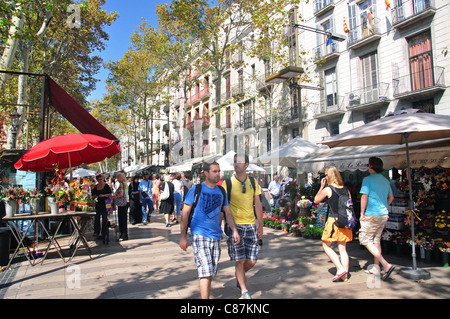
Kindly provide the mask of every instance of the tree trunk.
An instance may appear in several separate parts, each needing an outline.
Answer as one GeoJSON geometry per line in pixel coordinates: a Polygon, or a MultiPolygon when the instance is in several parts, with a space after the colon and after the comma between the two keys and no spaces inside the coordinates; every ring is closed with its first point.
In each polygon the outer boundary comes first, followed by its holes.
{"type": "MultiPolygon", "coordinates": [[[[23,29],[25,18],[24,16],[20,17],[14,15],[12,19],[12,24],[9,30],[9,37],[6,43],[2,56],[0,60],[0,69],[5,70],[9,70],[13,63],[18,44],[20,39],[16,37],[16,33],[22,29],[23,29]]],[[[9,75],[5,73],[0,73],[0,90],[2,89],[9,75]]],[[[17,8],[17,12],[20,12],[21,7],[17,8]]]]}

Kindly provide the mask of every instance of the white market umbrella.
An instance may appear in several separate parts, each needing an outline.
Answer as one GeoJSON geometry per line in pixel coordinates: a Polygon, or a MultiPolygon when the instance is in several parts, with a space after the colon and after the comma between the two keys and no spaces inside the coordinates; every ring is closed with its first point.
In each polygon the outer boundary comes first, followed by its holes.
{"type": "MultiPolygon", "coordinates": [[[[383,118],[369,123],[338,135],[326,141],[322,142],[330,147],[343,146],[395,144],[405,145],[406,151],[409,187],[409,210],[415,209],[412,196],[411,169],[409,147],[409,143],[419,141],[446,138],[450,137],[450,116],[437,114],[425,113],[418,110],[408,109],[410,110],[403,110],[397,113],[390,113],[383,118]]],[[[411,223],[412,249],[412,268],[401,269],[401,274],[407,278],[416,279],[427,279],[431,277],[427,271],[417,268],[415,248],[414,219],[414,214],[410,213],[411,223]]]]}
{"type": "MultiPolygon", "coordinates": [[[[82,168],[79,168],[72,171],[72,176],[73,178],[84,177],[90,177],[95,176],[96,172],[97,171],[91,170],[90,170],[82,168]]],[[[66,177],[69,177],[70,175],[71,174],[67,174],[66,177]]]]}
{"type": "Polygon", "coordinates": [[[278,160],[279,165],[294,168],[298,167],[297,166],[296,160],[318,149],[319,146],[298,136],[290,141],[277,147],[266,153],[261,155],[255,159],[250,162],[261,164],[270,163],[274,161],[274,160],[278,160]]]}

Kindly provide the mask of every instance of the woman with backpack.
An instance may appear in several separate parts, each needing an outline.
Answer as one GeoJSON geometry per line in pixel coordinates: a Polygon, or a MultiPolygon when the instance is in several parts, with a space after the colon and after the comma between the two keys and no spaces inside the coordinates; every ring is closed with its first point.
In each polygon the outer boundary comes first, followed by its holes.
{"type": "Polygon", "coordinates": [[[343,180],[337,168],[333,166],[325,168],[325,177],[321,181],[321,186],[313,201],[317,204],[328,198],[329,211],[327,220],[322,237],[323,249],[327,255],[336,267],[337,271],[332,280],[334,282],[348,280],[349,262],[349,257],[346,248],[347,242],[351,242],[353,238],[352,229],[340,228],[335,225],[336,219],[337,221],[339,206],[338,208],[339,196],[344,195],[350,196],[348,189],[343,184],[343,180]],[[339,257],[331,246],[333,242],[336,242],[339,252],[339,257]]]}

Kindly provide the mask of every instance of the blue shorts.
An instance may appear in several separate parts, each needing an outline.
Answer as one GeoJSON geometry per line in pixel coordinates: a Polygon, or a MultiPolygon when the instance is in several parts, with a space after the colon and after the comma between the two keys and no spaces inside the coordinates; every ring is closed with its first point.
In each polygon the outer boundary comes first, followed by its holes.
{"type": "Polygon", "coordinates": [[[195,234],[192,233],[191,242],[193,249],[195,262],[197,267],[198,275],[199,278],[208,277],[215,275],[217,273],[218,263],[221,254],[220,241],[215,239],[210,238],[195,234]]]}
{"type": "MultiPolygon", "coordinates": [[[[228,247],[228,251],[231,261],[237,261],[246,260],[257,261],[259,249],[257,234],[257,230],[256,225],[252,224],[247,224],[243,225],[236,225],[241,241],[236,246],[234,243],[234,239],[231,233],[232,233],[230,229],[225,233],[230,234],[227,241],[228,247]]],[[[228,225],[225,226],[229,228],[228,225]]]]}

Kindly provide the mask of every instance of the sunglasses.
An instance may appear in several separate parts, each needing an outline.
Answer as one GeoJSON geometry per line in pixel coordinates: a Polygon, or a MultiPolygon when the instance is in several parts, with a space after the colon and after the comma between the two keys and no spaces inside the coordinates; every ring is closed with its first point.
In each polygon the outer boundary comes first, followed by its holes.
{"type": "Polygon", "coordinates": [[[246,187],[245,182],[243,182],[241,183],[242,187],[242,193],[246,193],[246,187]]]}

